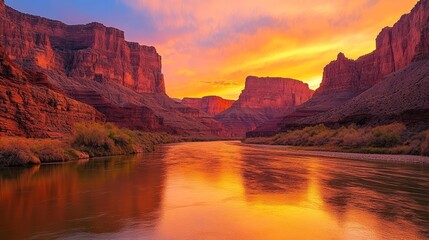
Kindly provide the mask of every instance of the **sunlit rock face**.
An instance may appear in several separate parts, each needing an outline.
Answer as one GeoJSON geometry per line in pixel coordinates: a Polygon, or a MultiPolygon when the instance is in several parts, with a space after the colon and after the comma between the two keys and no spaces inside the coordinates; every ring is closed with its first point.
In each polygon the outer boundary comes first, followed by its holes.
{"type": "Polygon", "coordinates": [[[312,97],[313,90],[309,89],[308,85],[300,81],[286,78],[275,78],[267,77],[261,78],[250,76],[246,80],[245,88],[242,92],[238,100],[233,104],[231,108],[216,116],[215,119],[221,122],[227,130],[231,131],[232,136],[236,137],[240,137],[244,136],[246,132],[254,129],[259,125],[269,120],[291,111],[296,107],[302,104],[312,97]]]}
{"type": "Polygon", "coordinates": [[[429,1],[420,1],[410,14],[405,15],[392,27],[387,27],[383,29],[376,39],[376,50],[368,55],[363,56],[356,60],[349,60],[341,52],[337,59],[326,66],[321,86],[316,92],[315,96],[322,94],[328,94],[340,91],[350,91],[361,92],[371,87],[378,82],[382,81],[385,76],[391,73],[402,69],[411,63],[412,61],[428,57],[429,51],[429,1]]]}
{"type": "Polygon", "coordinates": [[[205,96],[207,97],[199,98],[184,98],[182,101],[183,104],[190,107],[198,109],[210,115],[210,116],[214,116],[230,108],[235,101],[233,100],[229,100],[216,96],[205,96]]]}
{"type": "Polygon", "coordinates": [[[80,122],[89,122],[104,121],[105,116],[90,106],[67,97],[60,93],[43,86],[47,81],[47,76],[42,73],[24,71],[13,63],[0,46],[0,136],[10,135],[15,136],[38,137],[60,137],[65,133],[69,133],[74,124],[80,122]]]}
{"type": "Polygon", "coordinates": [[[26,14],[23,14],[8,7],[3,7],[4,11],[3,18],[0,24],[1,35],[3,44],[7,47],[6,52],[13,59],[20,63],[48,70],[53,70],[64,73],[69,77],[77,78],[88,81],[113,81],[141,93],[165,93],[164,79],[161,70],[161,58],[154,47],[143,46],[138,44],[125,41],[123,31],[105,26],[99,23],[92,23],[84,25],[67,25],[60,22],[26,14]]]}
{"type": "Polygon", "coordinates": [[[105,115],[108,121],[126,128],[149,131],[159,131],[192,136],[220,135],[222,131],[222,126],[207,115],[199,111],[188,107],[171,99],[166,95],[163,75],[161,69],[161,58],[154,47],[144,46],[124,40],[124,32],[114,28],[106,27],[99,23],[92,23],[84,25],[67,25],[61,22],[21,13],[4,5],[4,2],[0,2],[0,42],[4,47],[6,52],[17,65],[24,69],[43,73],[47,76],[43,81],[39,81],[39,85],[54,90],[74,99],[92,106],[97,110],[105,115]]]}
{"type": "MultiPolygon", "coordinates": [[[[376,85],[388,79],[392,79],[391,74],[402,70],[414,62],[428,59],[429,55],[429,0],[424,0],[419,2],[409,14],[403,15],[399,21],[392,27],[387,27],[383,29],[376,39],[376,50],[355,60],[348,59],[343,53],[339,54],[336,60],[331,62],[325,67],[322,82],[312,98],[293,112],[283,117],[267,123],[251,133],[247,136],[265,136],[274,134],[279,131],[285,131],[289,129],[311,124],[342,120],[354,117],[344,114],[336,115],[335,119],[330,117],[327,112],[341,106],[376,85]]],[[[410,103],[400,104],[403,108],[395,110],[392,114],[396,114],[400,111],[404,112],[412,108],[424,108],[420,102],[410,100],[410,103]]],[[[389,103],[381,101],[382,97],[367,95],[367,101],[371,101],[372,97],[377,97],[377,101],[383,106],[389,103]]],[[[418,79],[412,79],[408,77],[405,81],[411,84],[417,84],[418,79]]],[[[364,110],[359,113],[347,110],[351,114],[366,114],[364,110]]],[[[410,92],[406,89],[402,89],[401,93],[410,92]]],[[[372,93],[382,94],[379,90],[372,93]]],[[[412,68],[420,72],[424,71],[415,69],[417,65],[412,68]]],[[[355,109],[360,108],[354,104],[355,109]]],[[[401,73],[405,78],[407,75],[401,73]]],[[[385,113],[390,111],[380,111],[385,113]]]]}

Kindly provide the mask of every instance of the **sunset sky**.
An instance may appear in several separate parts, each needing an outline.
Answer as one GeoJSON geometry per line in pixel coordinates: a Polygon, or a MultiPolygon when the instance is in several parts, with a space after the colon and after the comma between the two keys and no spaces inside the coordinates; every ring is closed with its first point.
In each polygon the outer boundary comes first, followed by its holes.
{"type": "Polygon", "coordinates": [[[21,0],[6,0],[7,4],[20,11],[55,19],[71,24],[85,23],[95,21],[124,30],[127,40],[155,46],[163,58],[163,71],[165,75],[167,94],[174,98],[191,97],[200,97],[208,95],[217,95],[235,100],[243,89],[245,77],[249,75],[288,77],[306,81],[313,89],[317,88],[321,80],[324,66],[335,58],[340,51],[345,53],[347,57],[354,58],[370,52],[375,48],[375,38],[382,28],[394,24],[402,14],[408,13],[418,0],[234,0],[162,0],[39,0],[35,1],[21,0]]]}

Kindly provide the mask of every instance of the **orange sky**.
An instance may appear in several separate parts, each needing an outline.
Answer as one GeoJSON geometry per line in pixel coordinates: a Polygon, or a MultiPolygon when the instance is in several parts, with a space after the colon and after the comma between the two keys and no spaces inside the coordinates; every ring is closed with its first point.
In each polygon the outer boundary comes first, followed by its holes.
{"type": "Polygon", "coordinates": [[[370,52],[375,48],[375,38],[383,27],[392,25],[404,14],[409,12],[416,3],[416,0],[309,0],[234,0],[203,1],[197,0],[166,0],[162,1],[142,0],[122,0],[137,11],[143,11],[157,18],[154,35],[140,42],[154,44],[163,58],[163,70],[165,74],[167,93],[172,97],[199,97],[207,95],[217,95],[227,98],[236,99],[243,88],[245,77],[249,75],[292,77],[307,82],[313,90],[318,87],[322,77],[323,67],[335,58],[340,50],[352,59],[370,52]]]}
{"type": "Polygon", "coordinates": [[[315,89],[319,86],[323,72],[323,68],[341,52],[354,59],[375,49],[375,37],[383,27],[392,25],[404,14],[409,12],[418,0],[234,0],[80,0],[64,0],[60,1],[46,0],[31,1],[25,0],[6,0],[7,4],[22,11],[63,21],[69,24],[78,24],[96,21],[124,30],[126,40],[139,42],[140,44],[155,46],[163,59],[163,71],[165,75],[167,94],[176,98],[218,95],[225,98],[236,99],[243,88],[245,79],[248,75],[263,76],[286,77],[302,80],[315,89]]]}

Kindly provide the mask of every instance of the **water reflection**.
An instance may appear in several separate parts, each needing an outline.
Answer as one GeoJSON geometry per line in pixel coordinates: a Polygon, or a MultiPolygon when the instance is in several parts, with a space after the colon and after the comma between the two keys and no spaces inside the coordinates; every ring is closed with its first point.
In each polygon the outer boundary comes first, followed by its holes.
{"type": "Polygon", "coordinates": [[[84,163],[74,163],[62,165],[50,165],[28,169],[3,169],[0,174],[0,207],[1,211],[0,222],[0,233],[1,239],[26,239],[31,237],[37,239],[49,239],[67,236],[73,233],[101,233],[118,232],[127,225],[139,222],[145,223],[148,228],[155,226],[160,214],[159,210],[163,199],[162,195],[164,186],[165,167],[159,156],[147,155],[144,162],[140,157],[123,157],[109,158],[91,161],[84,163]]]}
{"type": "Polygon", "coordinates": [[[185,143],[162,146],[156,153],[140,156],[93,160],[88,162],[59,165],[51,165],[30,169],[5,169],[0,171],[0,239],[23,239],[27,238],[44,239],[57,238],[74,239],[241,239],[422,239],[429,237],[429,166],[422,165],[370,162],[288,155],[281,147],[258,147],[242,145],[236,142],[210,142],[206,143],[185,143]]]}

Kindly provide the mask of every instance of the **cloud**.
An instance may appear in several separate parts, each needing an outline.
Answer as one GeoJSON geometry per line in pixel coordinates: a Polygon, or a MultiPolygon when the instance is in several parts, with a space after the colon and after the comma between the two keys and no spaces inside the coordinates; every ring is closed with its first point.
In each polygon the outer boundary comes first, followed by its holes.
{"type": "Polygon", "coordinates": [[[237,97],[244,84],[245,77],[249,75],[262,75],[281,76],[304,80],[316,88],[322,77],[323,67],[333,59],[341,51],[346,53],[349,57],[356,58],[373,50],[375,46],[375,37],[384,26],[393,24],[416,3],[400,0],[358,0],[354,1],[342,0],[237,0],[233,1],[227,0],[166,0],[162,1],[144,0],[121,0],[143,16],[151,23],[151,32],[143,34],[139,42],[156,46],[163,57],[163,63],[168,93],[175,97],[200,97],[206,94],[225,94],[237,97]]]}
{"type": "Polygon", "coordinates": [[[224,80],[226,81],[201,81],[202,83],[218,86],[236,86],[241,84],[233,81],[228,81],[224,80]]]}

